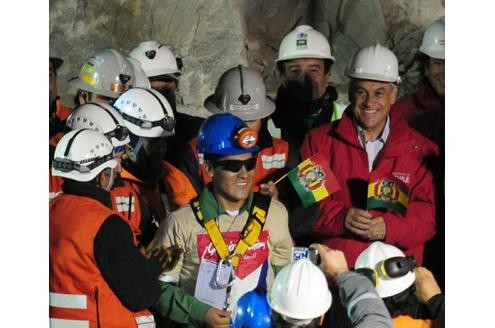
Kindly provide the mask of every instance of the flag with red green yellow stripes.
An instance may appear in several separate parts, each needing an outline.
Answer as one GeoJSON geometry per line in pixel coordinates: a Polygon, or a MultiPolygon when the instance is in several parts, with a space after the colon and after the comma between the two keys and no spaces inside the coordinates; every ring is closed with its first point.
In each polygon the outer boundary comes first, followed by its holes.
{"type": "Polygon", "coordinates": [[[327,159],[318,153],[305,160],[289,172],[288,176],[298,195],[299,196],[304,207],[307,207],[326,198],[331,194],[339,190],[340,187],[334,174],[330,168],[327,159]]]}
{"type": "Polygon", "coordinates": [[[406,216],[409,198],[409,189],[405,183],[391,174],[389,173],[383,173],[372,171],[369,178],[367,204],[367,209],[385,208],[399,213],[404,216],[406,216]]]}

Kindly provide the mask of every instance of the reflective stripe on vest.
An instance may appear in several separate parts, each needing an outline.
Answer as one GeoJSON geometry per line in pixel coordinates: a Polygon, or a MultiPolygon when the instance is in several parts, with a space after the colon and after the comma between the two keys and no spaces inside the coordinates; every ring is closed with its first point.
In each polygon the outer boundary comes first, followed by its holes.
{"type": "Polygon", "coordinates": [[[74,320],[64,319],[50,318],[50,328],[89,328],[89,321],[85,320],[74,320]]]}
{"type": "Polygon", "coordinates": [[[269,169],[276,168],[276,169],[285,167],[286,155],[285,153],[276,153],[272,155],[261,155],[262,165],[264,169],[269,169]]]}
{"type": "Polygon", "coordinates": [[[115,200],[117,207],[117,211],[122,212],[129,212],[129,200],[132,203],[130,212],[135,212],[135,199],[132,197],[121,196],[117,196],[116,195],[115,200]]]}
{"type": "Polygon", "coordinates": [[[87,295],[82,295],[66,294],[50,292],[49,295],[49,305],[54,307],[74,309],[87,309],[87,295]]]}
{"type": "Polygon", "coordinates": [[[154,328],[156,327],[153,315],[146,315],[148,316],[143,316],[135,317],[136,322],[139,328],[154,328]]]}
{"type": "Polygon", "coordinates": [[[335,121],[341,118],[347,106],[343,103],[338,101],[333,101],[332,107],[333,107],[331,122],[335,121]]]}

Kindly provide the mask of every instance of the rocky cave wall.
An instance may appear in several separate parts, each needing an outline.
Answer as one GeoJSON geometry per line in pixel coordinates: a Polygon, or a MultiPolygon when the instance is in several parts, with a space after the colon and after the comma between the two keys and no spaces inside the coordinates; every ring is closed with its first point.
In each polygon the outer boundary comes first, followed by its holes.
{"type": "Polygon", "coordinates": [[[66,104],[72,107],[75,90],[68,85],[67,81],[78,74],[82,66],[90,56],[106,48],[113,48],[127,54],[143,40],[157,40],[169,46],[183,58],[184,72],[180,80],[178,109],[202,116],[207,115],[202,105],[205,98],[213,92],[218,79],[223,72],[234,65],[241,64],[256,68],[264,78],[270,95],[275,95],[279,82],[275,62],[282,37],[299,24],[309,24],[324,34],[329,40],[336,61],[331,70],[330,81],[338,90],[342,99],[347,100],[346,91],[348,80],[344,72],[356,49],[378,41],[390,48],[398,57],[403,84],[400,89],[401,95],[413,93],[421,76],[420,67],[414,59],[425,28],[431,22],[445,14],[444,0],[209,0],[110,0],[100,1],[78,0],[50,0],[49,33],[50,54],[62,57],[66,62],[59,71],[59,93],[66,104]]]}

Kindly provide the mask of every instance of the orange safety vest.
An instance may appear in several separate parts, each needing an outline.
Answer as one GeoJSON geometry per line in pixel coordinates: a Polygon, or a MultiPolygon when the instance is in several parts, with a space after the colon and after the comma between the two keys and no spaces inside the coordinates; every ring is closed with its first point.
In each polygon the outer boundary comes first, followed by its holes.
{"type": "Polygon", "coordinates": [[[58,194],[62,193],[62,189],[61,186],[63,182],[62,178],[58,176],[53,176],[51,173],[51,168],[49,171],[49,200],[51,200],[57,196],[58,194]]]}
{"type": "Polygon", "coordinates": [[[62,121],[66,120],[71,113],[72,113],[72,109],[68,107],[63,106],[62,102],[60,98],[59,97],[56,101],[56,111],[55,113],[58,118],[62,121]]]}
{"type": "Polygon", "coordinates": [[[133,327],[146,328],[155,327],[154,318],[148,310],[134,312],[126,308],[113,292],[103,277],[96,263],[94,256],[94,239],[100,227],[107,218],[116,213],[96,200],[86,197],[77,196],[69,194],[62,194],[50,202],[50,241],[49,245],[50,257],[50,274],[49,278],[50,306],[50,327],[86,327],[90,328],[107,327],[133,327]]]}
{"type": "MultiPolygon", "coordinates": [[[[257,157],[256,170],[253,180],[252,191],[258,193],[260,184],[268,181],[271,175],[287,165],[288,160],[289,146],[285,140],[273,137],[272,138],[272,146],[260,150],[257,157]]],[[[192,138],[188,143],[192,150],[195,157],[199,164],[199,174],[205,186],[206,185],[213,180],[206,172],[206,170],[203,164],[203,159],[200,160],[198,153],[196,150],[197,138],[192,138]]]]}
{"type": "Polygon", "coordinates": [[[394,328],[428,328],[432,327],[432,320],[426,319],[415,319],[408,315],[400,315],[394,318],[393,317],[393,322],[394,328]]]}
{"type": "MultiPolygon", "coordinates": [[[[65,121],[72,112],[73,111],[71,108],[63,106],[60,98],[59,97],[56,101],[56,109],[55,114],[61,122],[65,121]]],[[[63,136],[64,134],[63,132],[59,132],[51,137],[49,140],[49,144],[53,146],[55,148],[59,141],[63,136]]]]}
{"type": "MultiPolygon", "coordinates": [[[[119,213],[126,221],[130,225],[135,241],[136,246],[142,235],[141,226],[141,205],[138,196],[138,191],[134,189],[130,182],[123,180],[124,185],[122,186],[112,188],[111,193],[112,209],[119,213]]],[[[63,179],[58,176],[52,176],[50,170],[49,177],[49,200],[55,198],[58,194],[62,193],[62,187],[63,179]]]]}
{"type": "Polygon", "coordinates": [[[169,205],[169,210],[171,211],[188,204],[197,194],[194,188],[184,173],[167,161],[163,161],[164,169],[165,174],[163,178],[168,200],[162,200],[162,195],[159,187],[157,184],[153,189],[144,187],[141,180],[136,177],[126,170],[122,168],[121,176],[124,180],[128,181],[143,197],[146,203],[153,211],[157,215],[159,222],[166,218],[167,212],[166,206],[169,205]]]}
{"type": "Polygon", "coordinates": [[[142,232],[141,229],[141,223],[142,219],[141,214],[141,206],[138,193],[130,182],[123,180],[123,186],[113,187],[110,192],[111,196],[112,208],[121,215],[130,226],[135,240],[136,246],[141,239],[142,232]]]}

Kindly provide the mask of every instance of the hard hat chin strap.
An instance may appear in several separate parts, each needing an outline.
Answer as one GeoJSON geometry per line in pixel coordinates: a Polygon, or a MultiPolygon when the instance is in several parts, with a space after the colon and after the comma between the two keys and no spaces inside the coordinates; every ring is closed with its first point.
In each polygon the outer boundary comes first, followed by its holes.
{"type": "Polygon", "coordinates": [[[104,189],[109,192],[110,192],[113,186],[114,182],[114,169],[112,168],[110,168],[110,178],[107,184],[104,189]]]}

